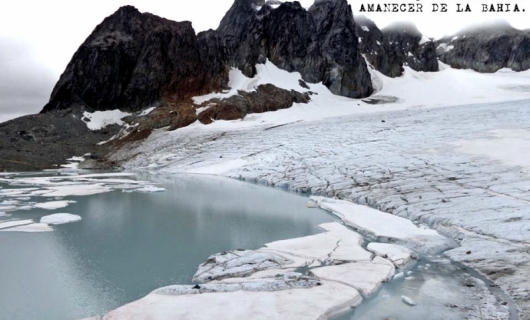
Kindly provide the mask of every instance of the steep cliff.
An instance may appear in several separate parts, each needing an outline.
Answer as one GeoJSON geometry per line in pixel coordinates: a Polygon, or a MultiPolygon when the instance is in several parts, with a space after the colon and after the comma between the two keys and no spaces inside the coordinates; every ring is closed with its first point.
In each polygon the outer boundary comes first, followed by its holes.
{"type": "Polygon", "coordinates": [[[81,108],[92,111],[118,109],[126,111],[137,111],[152,105],[158,105],[166,99],[184,98],[221,89],[227,84],[227,71],[224,65],[224,55],[218,37],[207,32],[197,38],[190,22],[173,22],[147,13],[143,14],[133,7],[125,6],[107,18],[98,26],[77,51],[53,90],[50,101],[44,108],[43,112],[55,110],[81,108]]]}
{"type": "Polygon", "coordinates": [[[391,49],[396,53],[398,60],[409,66],[416,71],[433,72],[439,71],[435,44],[432,40],[424,37],[414,24],[406,22],[397,22],[385,27],[382,32],[391,49]]]}
{"type": "Polygon", "coordinates": [[[223,19],[217,31],[222,38],[229,53],[229,65],[238,67],[245,75],[252,77],[255,73],[255,65],[268,59],[280,68],[291,72],[295,71],[300,72],[304,80],[313,83],[322,82],[335,94],[356,98],[369,96],[373,91],[366,65],[359,51],[352,11],[346,0],[318,1],[308,10],[304,9],[299,2],[285,2],[274,9],[269,2],[253,0],[237,0],[223,19]]]}
{"type": "Polygon", "coordinates": [[[381,31],[374,22],[361,15],[355,17],[356,25],[356,30],[359,37],[359,46],[360,50],[364,55],[369,63],[376,69],[385,75],[391,77],[400,77],[403,73],[403,67],[404,61],[400,59],[396,50],[389,43],[381,31]]]}

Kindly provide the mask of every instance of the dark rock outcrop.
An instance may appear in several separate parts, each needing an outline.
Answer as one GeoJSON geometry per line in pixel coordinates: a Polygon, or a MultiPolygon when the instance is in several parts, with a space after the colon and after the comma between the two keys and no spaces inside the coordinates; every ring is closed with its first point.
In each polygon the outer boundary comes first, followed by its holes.
{"type": "Polygon", "coordinates": [[[81,156],[90,152],[95,159],[108,153],[108,145],[97,146],[97,142],[108,140],[120,130],[117,126],[111,126],[97,132],[90,131],[85,123],[69,112],[55,112],[46,114],[31,115],[22,117],[0,124],[0,171],[30,171],[48,168],[57,168],[57,165],[65,164],[67,159],[74,155],[81,156]]]}
{"type": "Polygon", "coordinates": [[[257,0],[237,0],[223,19],[217,31],[222,38],[229,53],[229,65],[238,67],[246,76],[252,77],[256,73],[255,65],[269,60],[281,69],[300,72],[305,81],[313,83],[322,81],[333,93],[354,98],[369,96],[373,91],[367,67],[358,49],[358,43],[352,11],[346,0],[317,0],[309,10],[302,8],[299,2],[287,2],[274,9],[263,1],[257,0]]]}
{"type": "Polygon", "coordinates": [[[391,46],[375,23],[364,16],[355,16],[356,26],[356,30],[359,37],[359,48],[366,58],[369,63],[377,70],[389,77],[398,77],[402,75],[404,70],[403,67],[404,61],[400,59],[395,49],[391,46]]]}
{"type": "Polygon", "coordinates": [[[260,113],[290,108],[295,103],[308,103],[310,99],[309,93],[302,93],[292,90],[290,91],[279,88],[271,84],[257,86],[256,91],[248,92],[240,91],[238,95],[222,100],[214,99],[205,104],[207,109],[199,113],[197,119],[204,124],[208,124],[216,120],[234,120],[244,118],[247,114],[256,113],[260,113]]]}
{"type": "Polygon", "coordinates": [[[204,33],[197,38],[190,22],[175,22],[146,13],[141,13],[133,7],[125,6],[104,20],[93,32],[77,51],[53,90],[50,101],[44,108],[42,112],[79,108],[91,111],[119,109],[126,111],[137,111],[150,106],[159,104],[168,99],[180,99],[222,89],[227,83],[227,71],[223,63],[225,59],[220,40],[214,33],[204,33]]]}
{"type": "Polygon", "coordinates": [[[382,32],[386,41],[389,45],[391,50],[395,52],[398,60],[409,66],[416,71],[433,72],[439,71],[438,61],[437,60],[435,43],[425,38],[413,23],[398,22],[390,25],[383,29],[382,32]]]}
{"type": "Polygon", "coordinates": [[[490,25],[479,25],[465,29],[453,36],[444,37],[437,42],[437,53],[441,61],[449,65],[454,68],[467,69],[472,69],[476,71],[486,73],[495,72],[503,68],[509,68],[515,71],[522,71],[530,69],[530,32],[516,29],[505,23],[497,23],[490,25]]]}

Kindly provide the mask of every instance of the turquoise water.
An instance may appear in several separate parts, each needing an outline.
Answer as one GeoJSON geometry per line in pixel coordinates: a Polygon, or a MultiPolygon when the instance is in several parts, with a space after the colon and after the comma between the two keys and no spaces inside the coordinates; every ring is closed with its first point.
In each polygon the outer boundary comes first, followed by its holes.
{"type": "MultiPolygon", "coordinates": [[[[44,320],[49,319],[74,319],[103,314],[112,309],[142,297],[154,289],[171,284],[189,284],[197,266],[211,254],[240,248],[255,249],[268,242],[320,233],[318,224],[336,220],[322,210],[306,208],[307,198],[279,190],[216,177],[179,175],[170,177],[150,176],[141,178],[160,183],[167,192],[150,194],[114,192],[83,197],[68,197],[64,199],[78,201],[65,208],[52,211],[38,210],[13,212],[10,218],[25,219],[38,219],[44,215],[60,212],[78,214],[84,219],[80,222],[56,226],[53,232],[36,234],[0,232],[0,319],[44,320]]],[[[43,201],[34,197],[31,201],[43,201]]]]}

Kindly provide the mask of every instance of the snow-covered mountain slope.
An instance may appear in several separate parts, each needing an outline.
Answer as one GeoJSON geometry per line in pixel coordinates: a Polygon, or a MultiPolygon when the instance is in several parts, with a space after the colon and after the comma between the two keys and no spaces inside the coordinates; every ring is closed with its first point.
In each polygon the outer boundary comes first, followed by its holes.
{"type": "MultiPolygon", "coordinates": [[[[157,130],[145,141],[113,153],[112,160],[121,161],[126,169],[144,168],[174,173],[183,172],[217,174],[325,196],[349,200],[429,225],[460,243],[461,247],[447,253],[453,258],[475,268],[492,279],[514,298],[522,310],[522,318],[530,312],[530,255],[527,248],[530,243],[530,200],[528,163],[505,162],[504,158],[506,138],[510,139],[511,149],[527,150],[530,143],[530,133],[528,129],[530,101],[529,72],[518,73],[507,71],[485,74],[445,67],[440,73],[422,73],[406,69],[404,77],[392,79],[378,74],[383,84],[382,90],[370,99],[372,104],[333,95],[322,86],[309,84],[310,90],[316,93],[309,104],[295,105],[289,109],[269,113],[249,115],[241,121],[217,121],[207,126],[198,123],[172,132],[157,130]]],[[[258,77],[273,81],[274,74],[281,75],[283,81],[296,85],[299,75],[284,73],[267,64],[259,67],[258,77]]]]}

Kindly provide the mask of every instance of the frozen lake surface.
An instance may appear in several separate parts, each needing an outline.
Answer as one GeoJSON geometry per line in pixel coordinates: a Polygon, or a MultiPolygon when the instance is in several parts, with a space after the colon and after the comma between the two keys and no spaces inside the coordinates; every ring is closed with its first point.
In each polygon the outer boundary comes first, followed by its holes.
{"type": "MultiPolygon", "coordinates": [[[[76,201],[54,211],[38,208],[6,212],[7,216],[0,217],[0,222],[18,219],[39,221],[43,217],[58,212],[66,212],[81,216],[81,221],[52,226],[53,232],[32,233],[22,232],[0,232],[0,319],[40,319],[76,319],[101,314],[137,299],[160,287],[176,284],[190,284],[197,267],[211,254],[240,248],[255,249],[268,242],[320,233],[319,224],[336,219],[320,210],[306,208],[307,198],[283,191],[222,178],[202,176],[177,175],[170,178],[148,176],[146,180],[157,182],[167,192],[152,193],[124,192],[117,190],[83,197],[70,196],[62,199],[76,201]]],[[[0,202],[12,203],[11,207],[26,205],[32,201],[41,203],[57,201],[53,198],[34,196],[27,197],[27,193],[38,190],[25,190],[30,186],[11,186],[4,181],[0,186],[0,202]],[[7,195],[15,188],[26,191],[16,198],[7,195]]],[[[30,177],[24,176],[17,179],[25,179],[30,177]]]]}

